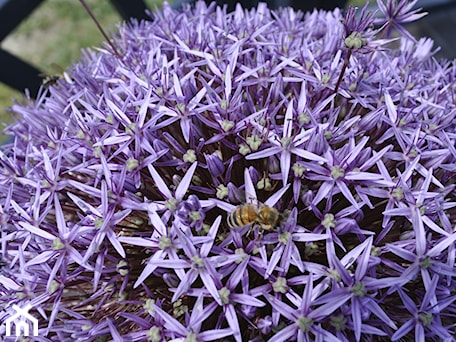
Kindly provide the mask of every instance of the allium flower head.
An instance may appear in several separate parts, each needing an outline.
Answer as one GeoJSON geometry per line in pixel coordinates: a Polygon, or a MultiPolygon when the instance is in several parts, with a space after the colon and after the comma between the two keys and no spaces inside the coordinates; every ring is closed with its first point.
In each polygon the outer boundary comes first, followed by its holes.
{"type": "MultiPolygon", "coordinates": [[[[412,40],[404,33],[399,48],[390,48],[382,30],[372,30],[373,16],[364,8],[358,17],[354,9],[301,13],[285,8],[273,13],[263,4],[248,12],[238,6],[233,13],[200,2],[179,12],[167,6],[153,14],[154,22],[134,22],[120,26],[112,41],[118,53],[107,46],[89,52],[67,72],[69,77],[42,91],[37,100],[27,100],[10,108],[19,119],[6,130],[15,140],[0,150],[0,201],[0,335],[5,333],[5,321],[14,311],[12,305],[33,307],[30,312],[39,320],[39,341],[161,341],[166,340],[195,341],[233,340],[312,341],[451,340],[456,334],[454,315],[456,311],[456,208],[455,66],[434,60],[431,40],[412,40]],[[249,203],[256,207],[267,205],[281,215],[272,229],[262,229],[258,217],[249,217],[238,208],[249,203]],[[239,209],[239,228],[228,225],[227,216],[239,209]]],[[[394,16],[399,24],[420,16],[402,1],[379,2],[385,26],[394,16]]]]}

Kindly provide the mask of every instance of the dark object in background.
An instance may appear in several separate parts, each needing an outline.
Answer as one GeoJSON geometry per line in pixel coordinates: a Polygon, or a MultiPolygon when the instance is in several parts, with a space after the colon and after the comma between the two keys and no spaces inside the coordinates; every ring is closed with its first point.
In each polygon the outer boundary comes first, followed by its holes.
{"type": "MultiPolygon", "coordinates": [[[[42,72],[33,66],[10,53],[0,48],[0,82],[5,84],[21,92],[26,88],[30,90],[30,95],[33,99],[37,94],[39,89],[42,85],[42,72]]],[[[27,17],[42,3],[45,5],[45,0],[0,0],[0,42],[4,39],[27,17]]],[[[121,0],[109,0],[124,20],[128,20],[132,18],[145,19],[150,19],[146,12],[147,7],[144,0],[133,0],[129,1],[121,0]]]]}
{"type": "MultiPolygon", "coordinates": [[[[13,88],[23,92],[25,88],[29,88],[31,94],[36,95],[41,82],[38,76],[39,70],[21,59],[0,48],[0,82],[4,83],[13,88]]],[[[0,42],[5,38],[37,7],[44,1],[42,0],[0,0],[0,42]]]]}
{"type": "MultiPolygon", "coordinates": [[[[306,11],[310,11],[315,8],[320,9],[330,10],[337,7],[344,7],[347,1],[345,0],[279,0],[275,0],[259,1],[255,0],[239,1],[230,1],[216,0],[217,5],[223,6],[225,3],[228,7],[228,11],[234,10],[236,3],[240,3],[244,8],[249,8],[256,7],[259,2],[266,2],[269,8],[274,9],[281,7],[292,7],[296,10],[306,11]]],[[[207,3],[211,3],[211,0],[206,0],[207,3]]]]}
{"type": "Polygon", "coordinates": [[[306,1],[298,0],[293,0],[295,1],[290,1],[289,6],[293,7],[295,10],[310,11],[314,9],[315,8],[320,9],[329,10],[333,9],[337,7],[341,8],[345,7],[345,6],[347,2],[346,0],[304,0],[306,1]]]}

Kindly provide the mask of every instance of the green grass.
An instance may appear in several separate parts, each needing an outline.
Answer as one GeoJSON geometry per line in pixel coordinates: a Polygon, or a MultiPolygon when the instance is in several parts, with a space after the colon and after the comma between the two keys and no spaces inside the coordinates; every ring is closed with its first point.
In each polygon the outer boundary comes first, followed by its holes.
{"type": "MultiPolygon", "coordinates": [[[[80,58],[82,49],[100,45],[104,40],[94,23],[78,0],[47,0],[41,5],[8,36],[2,43],[2,48],[35,66],[47,73],[56,74],[55,64],[64,69],[80,58]]],[[[122,19],[107,0],[86,0],[86,2],[106,32],[113,32],[122,19]]],[[[14,99],[21,100],[23,94],[5,85],[0,82],[0,123],[9,124],[13,119],[6,109],[13,104],[14,99]]],[[[148,7],[152,9],[161,4],[164,0],[146,0],[148,7]]],[[[0,136],[0,141],[5,137],[0,136]]]]}
{"type": "MultiPolygon", "coordinates": [[[[365,5],[367,1],[368,0],[351,0],[349,1],[348,2],[348,3],[354,6],[356,6],[360,7],[365,5]]],[[[371,6],[373,4],[375,5],[376,2],[371,0],[370,2],[371,6]]]]}

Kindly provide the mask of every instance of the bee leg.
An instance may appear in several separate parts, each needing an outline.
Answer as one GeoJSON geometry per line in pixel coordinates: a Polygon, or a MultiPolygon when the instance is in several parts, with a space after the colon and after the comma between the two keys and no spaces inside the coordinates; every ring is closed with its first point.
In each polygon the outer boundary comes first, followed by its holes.
{"type": "Polygon", "coordinates": [[[261,245],[261,243],[263,235],[264,229],[263,229],[260,227],[257,232],[256,243],[257,246],[261,245]]]}
{"type": "Polygon", "coordinates": [[[261,227],[261,226],[258,222],[254,222],[249,229],[246,235],[246,237],[248,237],[252,231],[256,228],[258,228],[258,230],[262,230],[261,227]]]}
{"type": "Polygon", "coordinates": [[[250,233],[253,231],[255,224],[252,224],[248,231],[246,235],[246,237],[249,237],[250,233]]]}

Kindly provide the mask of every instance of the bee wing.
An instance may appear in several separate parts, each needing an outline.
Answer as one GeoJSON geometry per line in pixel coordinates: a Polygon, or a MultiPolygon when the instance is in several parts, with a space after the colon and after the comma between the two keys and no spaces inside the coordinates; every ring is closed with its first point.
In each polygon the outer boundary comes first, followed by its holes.
{"type": "Polygon", "coordinates": [[[49,68],[50,70],[50,72],[43,72],[38,74],[38,76],[44,79],[56,78],[60,78],[61,74],[62,76],[64,72],[64,68],[59,65],[55,63],[51,63],[49,68]]]}
{"type": "Polygon", "coordinates": [[[50,65],[50,67],[54,73],[59,74],[63,74],[64,70],[65,71],[63,67],[56,63],[52,62],[50,65]]]}

